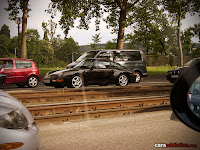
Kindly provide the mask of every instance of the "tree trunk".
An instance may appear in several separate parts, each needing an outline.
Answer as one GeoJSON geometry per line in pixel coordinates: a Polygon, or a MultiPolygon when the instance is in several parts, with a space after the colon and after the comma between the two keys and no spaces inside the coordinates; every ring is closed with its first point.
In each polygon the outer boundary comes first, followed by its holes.
{"type": "Polygon", "coordinates": [[[181,41],[181,35],[180,37],[181,29],[181,15],[179,15],[178,24],[178,39],[179,53],[179,57],[180,55],[179,60],[180,63],[179,63],[182,68],[183,64],[183,55],[181,41]]]}
{"type": "Polygon", "coordinates": [[[117,46],[116,48],[119,49],[123,49],[124,43],[124,34],[126,22],[126,18],[127,4],[127,0],[124,0],[123,5],[123,7],[121,7],[119,22],[119,29],[118,33],[117,46]]]}
{"type": "Polygon", "coordinates": [[[24,0],[23,3],[23,11],[22,26],[22,33],[21,48],[21,58],[27,58],[27,51],[26,44],[27,36],[26,38],[27,34],[27,23],[28,9],[28,0],[24,0]]]}

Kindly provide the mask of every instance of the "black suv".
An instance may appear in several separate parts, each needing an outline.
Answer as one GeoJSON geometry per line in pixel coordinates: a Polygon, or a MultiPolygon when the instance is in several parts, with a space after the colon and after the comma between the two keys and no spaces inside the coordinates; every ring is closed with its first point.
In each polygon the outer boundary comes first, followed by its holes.
{"type": "Polygon", "coordinates": [[[168,80],[172,83],[174,83],[178,77],[179,77],[181,73],[187,69],[194,63],[200,60],[200,57],[192,59],[188,62],[182,67],[176,68],[168,71],[166,77],[167,77],[167,81],[168,80]]]}
{"type": "Polygon", "coordinates": [[[89,58],[103,58],[108,59],[112,61],[116,62],[120,64],[126,68],[129,69],[136,74],[136,78],[135,82],[138,83],[140,82],[142,76],[147,76],[146,62],[144,54],[142,50],[119,50],[115,49],[109,50],[105,49],[107,50],[91,50],[86,52],[79,57],[76,61],[71,63],[68,65],[67,65],[66,69],[70,68],[74,68],[73,67],[84,59],[89,58]]]}

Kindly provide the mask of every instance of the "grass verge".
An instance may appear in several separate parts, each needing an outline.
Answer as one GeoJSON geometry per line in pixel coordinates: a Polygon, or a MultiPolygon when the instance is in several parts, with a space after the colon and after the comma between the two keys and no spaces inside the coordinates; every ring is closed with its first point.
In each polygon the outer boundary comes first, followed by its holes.
{"type": "Polygon", "coordinates": [[[174,66],[175,67],[167,66],[161,66],[159,67],[147,67],[147,71],[148,75],[166,75],[168,70],[173,69],[178,67],[174,66]]]}

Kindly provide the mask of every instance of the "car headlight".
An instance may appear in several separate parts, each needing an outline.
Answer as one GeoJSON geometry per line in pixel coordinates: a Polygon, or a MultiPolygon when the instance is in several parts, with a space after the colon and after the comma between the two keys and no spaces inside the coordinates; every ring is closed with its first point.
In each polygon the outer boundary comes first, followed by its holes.
{"type": "Polygon", "coordinates": [[[62,78],[63,72],[59,74],[58,75],[59,79],[61,76],[62,78]]]}
{"type": "Polygon", "coordinates": [[[43,77],[46,78],[50,78],[50,74],[49,73],[45,73],[47,74],[43,77]]]}
{"type": "Polygon", "coordinates": [[[12,111],[6,114],[1,115],[0,118],[0,127],[8,129],[23,129],[28,130],[28,122],[26,118],[20,110],[16,110],[12,111]]]}

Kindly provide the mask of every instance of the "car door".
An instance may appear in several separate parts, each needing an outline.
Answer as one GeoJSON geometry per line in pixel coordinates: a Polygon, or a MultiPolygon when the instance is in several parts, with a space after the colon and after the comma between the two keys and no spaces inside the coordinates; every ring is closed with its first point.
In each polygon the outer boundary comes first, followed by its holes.
{"type": "Polygon", "coordinates": [[[27,79],[29,75],[32,70],[31,66],[32,67],[31,61],[25,60],[15,60],[16,68],[14,72],[15,78],[17,81],[17,83],[21,83],[26,82],[27,79]]]}
{"type": "Polygon", "coordinates": [[[94,68],[93,70],[95,77],[95,83],[99,84],[101,83],[105,83],[109,82],[109,81],[112,77],[114,72],[112,68],[110,68],[110,61],[108,60],[96,60],[94,64],[94,68]]]}
{"type": "Polygon", "coordinates": [[[5,69],[5,73],[7,77],[6,82],[7,83],[14,83],[15,82],[14,69],[14,65],[13,60],[7,59],[2,59],[4,60],[0,60],[0,64],[2,64],[3,65],[5,69]]]}

